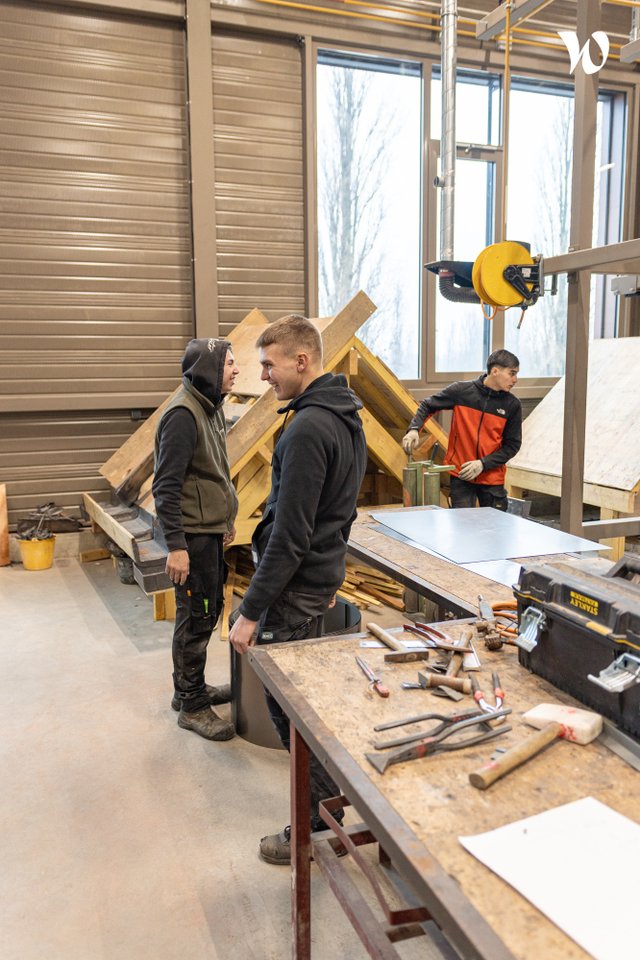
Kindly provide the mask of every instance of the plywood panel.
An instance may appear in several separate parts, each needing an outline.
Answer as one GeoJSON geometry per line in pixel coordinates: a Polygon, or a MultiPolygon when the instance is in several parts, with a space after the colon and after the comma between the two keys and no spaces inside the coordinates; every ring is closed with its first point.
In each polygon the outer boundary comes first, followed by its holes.
{"type": "MultiPolygon", "coordinates": [[[[640,337],[591,341],[589,355],[588,392],[586,430],[585,483],[629,491],[636,491],[640,484],[640,391],[638,387],[638,371],[640,367],[640,337]]],[[[511,468],[559,477],[562,472],[562,455],[565,378],[562,378],[542,400],[523,423],[523,446],[510,463],[511,468]]]]}

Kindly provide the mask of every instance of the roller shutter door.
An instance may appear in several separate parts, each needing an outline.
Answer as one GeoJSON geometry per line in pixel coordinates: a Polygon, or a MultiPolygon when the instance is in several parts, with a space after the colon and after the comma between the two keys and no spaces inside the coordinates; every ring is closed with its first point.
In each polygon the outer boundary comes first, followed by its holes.
{"type": "Polygon", "coordinates": [[[212,39],[215,172],[219,316],[221,334],[227,333],[256,305],[272,319],[287,312],[304,313],[305,299],[304,274],[304,236],[302,70],[301,48],[292,40],[217,32],[214,24],[212,39]]]}
{"type": "Polygon", "coordinates": [[[134,427],[126,410],[155,407],[174,388],[181,353],[192,332],[191,244],[183,29],[179,23],[145,20],[107,13],[3,0],[0,12],[0,482],[7,482],[12,513],[59,494],[67,505],[85,489],[100,489],[97,468],[134,427]],[[53,448],[46,441],[58,435],[64,444],[53,448]],[[92,422],[91,437],[82,432],[92,422]]]}
{"type": "Polygon", "coordinates": [[[184,40],[179,26],[5,1],[0,7],[0,211],[0,319],[1,323],[0,410],[153,407],[168,393],[175,375],[175,362],[191,330],[190,223],[185,129],[184,40]]]}

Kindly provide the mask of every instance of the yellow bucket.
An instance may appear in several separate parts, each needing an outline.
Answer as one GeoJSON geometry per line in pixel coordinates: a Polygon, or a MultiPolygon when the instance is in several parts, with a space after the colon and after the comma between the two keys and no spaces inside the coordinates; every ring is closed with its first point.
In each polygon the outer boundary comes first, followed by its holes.
{"type": "Polygon", "coordinates": [[[28,570],[40,570],[49,569],[52,565],[54,556],[55,542],[55,536],[51,536],[45,539],[18,540],[21,557],[24,568],[28,570]]]}

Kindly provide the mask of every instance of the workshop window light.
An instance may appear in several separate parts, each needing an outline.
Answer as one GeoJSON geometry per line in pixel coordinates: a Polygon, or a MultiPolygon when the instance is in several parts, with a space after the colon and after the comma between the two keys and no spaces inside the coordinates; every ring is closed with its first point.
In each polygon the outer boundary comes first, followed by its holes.
{"type": "Polygon", "coordinates": [[[422,74],[419,63],[337,51],[319,50],[316,77],[317,101],[317,190],[319,315],[332,315],[360,289],[364,289],[379,308],[357,334],[401,379],[416,379],[420,374],[422,256],[421,252],[422,74]]]}
{"type": "MultiPolygon", "coordinates": [[[[526,240],[532,244],[532,251],[547,257],[568,252],[570,236],[574,98],[572,86],[545,84],[513,78],[511,92],[509,150],[508,217],[507,234],[509,238],[526,240]]],[[[522,374],[526,377],[558,377],[564,374],[568,288],[566,275],[559,275],[557,296],[543,296],[519,328],[519,311],[511,310],[505,313],[505,346],[520,357],[522,374]]],[[[593,246],[621,240],[624,134],[624,109],[620,110],[618,96],[601,90],[597,110],[595,182],[593,201],[594,216],[593,246]]],[[[617,302],[602,277],[592,276],[591,282],[590,326],[592,336],[615,336],[617,302]]]]}

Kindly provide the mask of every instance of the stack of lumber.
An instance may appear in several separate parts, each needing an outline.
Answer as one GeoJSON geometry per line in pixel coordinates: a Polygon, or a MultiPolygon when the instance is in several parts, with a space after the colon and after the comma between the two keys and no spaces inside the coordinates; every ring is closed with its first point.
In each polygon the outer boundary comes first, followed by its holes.
{"type": "MultiPolygon", "coordinates": [[[[314,320],[322,334],[325,372],[343,373],[364,405],[361,414],[368,447],[369,465],[361,493],[360,505],[401,502],[402,471],[407,462],[400,441],[418,404],[384,363],[354,335],[377,308],[363,292],[359,292],[336,316],[314,320]]],[[[259,310],[253,309],[229,336],[240,373],[236,380],[234,394],[224,402],[228,425],[227,444],[231,473],[239,499],[235,544],[249,544],[270,488],[272,449],[283,420],[277,411],[280,404],[266,382],[262,380],[254,343],[269,321],[259,310]]],[[[171,586],[162,571],[166,548],[157,522],[151,489],[153,478],[154,440],[157,425],[173,393],[99,470],[113,487],[115,504],[100,503],[85,493],[85,509],[95,525],[106,531],[112,540],[134,560],[134,576],[147,593],[171,586]],[[119,512],[126,508],[134,509],[134,517],[126,513],[128,528],[120,529],[119,512]],[[131,520],[141,521],[131,530],[131,520]]],[[[431,420],[426,424],[427,436],[419,454],[424,455],[437,439],[446,446],[447,437],[438,424],[431,420]]]]}
{"type": "MultiPolygon", "coordinates": [[[[348,562],[345,579],[337,595],[361,608],[390,606],[399,611],[404,611],[403,587],[388,577],[372,568],[348,562]]],[[[245,549],[239,548],[232,551],[233,558],[233,593],[239,597],[244,597],[254,571],[253,563],[249,551],[245,549]]]]}

